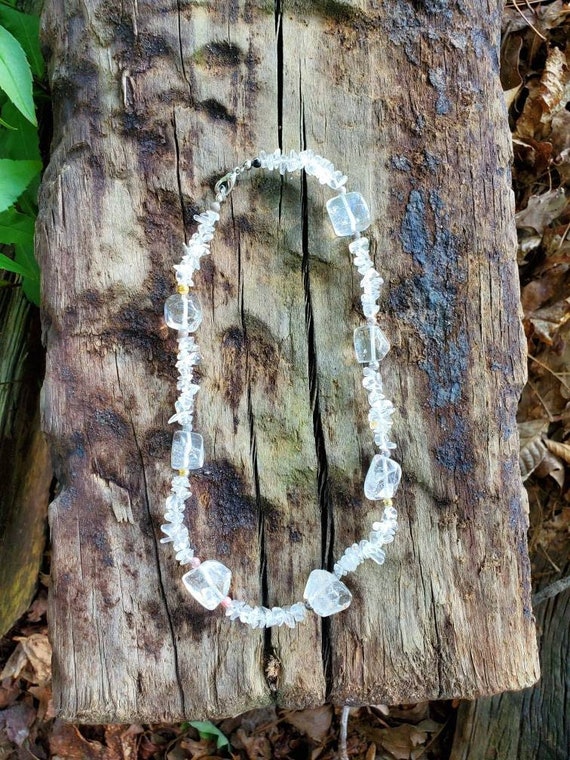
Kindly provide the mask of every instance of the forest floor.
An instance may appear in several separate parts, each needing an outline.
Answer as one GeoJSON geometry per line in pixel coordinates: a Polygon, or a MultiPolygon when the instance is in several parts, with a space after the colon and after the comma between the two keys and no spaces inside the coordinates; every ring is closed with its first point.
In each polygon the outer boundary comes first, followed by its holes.
{"type": "MultiPolygon", "coordinates": [[[[520,402],[521,465],[529,494],[531,524],[529,538],[535,585],[560,591],[568,579],[570,518],[568,465],[570,461],[570,320],[570,209],[564,193],[570,179],[570,68],[567,51],[570,13],[569,3],[527,0],[505,6],[501,55],[501,76],[513,137],[513,186],[516,198],[521,294],[529,354],[528,381],[520,402]],[[551,582],[562,578],[562,585],[553,589],[551,582]]],[[[24,618],[0,642],[0,760],[19,759],[76,758],[90,760],[211,760],[227,758],[251,760],[290,759],[329,760],[338,757],[341,708],[330,706],[296,712],[269,707],[212,724],[74,726],[55,719],[51,697],[51,653],[46,624],[47,589],[49,585],[49,550],[36,598],[24,618]]],[[[430,702],[421,704],[351,708],[344,755],[353,760],[443,760],[450,757],[456,724],[458,702],[430,702]]]]}

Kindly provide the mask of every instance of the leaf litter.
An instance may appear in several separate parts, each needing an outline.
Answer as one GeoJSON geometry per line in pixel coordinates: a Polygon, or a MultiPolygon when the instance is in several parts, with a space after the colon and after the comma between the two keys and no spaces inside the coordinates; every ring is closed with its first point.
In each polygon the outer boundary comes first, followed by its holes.
{"type": "MultiPolygon", "coordinates": [[[[501,76],[513,138],[513,186],[515,191],[523,320],[529,352],[528,380],[521,398],[518,415],[521,444],[521,468],[529,496],[531,526],[530,545],[535,581],[556,579],[569,558],[570,510],[568,467],[570,463],[570,212],[566,196],[570,173],[570,67],[566,51],[570,25],[570,4],[558,0],[548,3],[505,4],[501,53],[501,76]]],[[[328,705],[300,711],[264,708],[215,723],[229,744],[218,748],[219,738],[186,724],[72,726],[56,719],[51,696],[50,648],[45,617],[47,576],[40,576],[40,590],[25,618],[2,640],[0,686],[0,760],[65,760],[76,758],[83,760],[259,760],[298,758],[329,760],[338,757],[339,708],[328,705]]],[[[411,705],[351,708],[346,753],[351,760],[438,760],[449,757],[458,703],[437,701],[411,705]]]]}

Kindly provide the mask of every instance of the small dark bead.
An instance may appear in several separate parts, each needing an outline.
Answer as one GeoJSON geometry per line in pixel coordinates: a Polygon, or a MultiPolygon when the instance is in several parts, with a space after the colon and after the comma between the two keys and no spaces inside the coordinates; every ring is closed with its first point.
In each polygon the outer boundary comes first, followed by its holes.
{"type": "Polygon", "coordinates": [[[260,159],[257,158],[252,161],[252,167],[256,168],[260,168],[261,167],[261,163],[260,159]]]}

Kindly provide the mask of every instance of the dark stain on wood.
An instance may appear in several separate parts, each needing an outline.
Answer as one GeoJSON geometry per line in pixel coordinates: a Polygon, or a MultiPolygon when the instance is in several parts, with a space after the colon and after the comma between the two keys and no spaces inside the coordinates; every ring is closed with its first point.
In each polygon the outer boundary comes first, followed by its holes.
{"type": "Polygon", "coordinates": [[[235,68],[244,60],[244,53],[238,45],[227,40],[220,40],[210,42],[200,48],[194,53],[193,60],[199,66],[204,66],[214,71],[226,68],[235,68]]]}
{"type": "Polygon", "coordinates": [[[409,314],[415,311],[414,326],[424,340],[425,357],[420,364],[427,376],[430,389],[429,404],[435,409],[456,403],[461,399],[469,358],[469,341],[459,313],[458,289],[452,282],[461,284],[462,274],[457,240],[451,231],[441,198],[435,190],[429,193],[429,201],[435,229],[433,235],[429,232],[428,208],[426,201],[426,193],[422,190],[411,190],[402,224],[400,236],[403,250],[412,256],[416,264],[421,268],[421,272],[412,276],[401,286],[393,291],[390,297],[391,305],[397,309],[405,306],[409,314]]]}
{"type": "Polygon", "coordinates": [[[223,375],[223,385],[222,390],[224,398],[232,410],[233,416],[234,432],[236,432],[239,419],[238,411],[246,377],[246,365],[245,336],[243,330],[236,326],[226,329],[221,338],[222,369],[223,375]]]}
{"type": "Polygon", "coordinates": [[[225,105],[213,98],[209,98],[196,104],[197,108],[203,111],[208,115],[210,119],[217,121],[221,121],[231,125],[236,125],[236,118],[235,114],[231,113],[225,105]]]}

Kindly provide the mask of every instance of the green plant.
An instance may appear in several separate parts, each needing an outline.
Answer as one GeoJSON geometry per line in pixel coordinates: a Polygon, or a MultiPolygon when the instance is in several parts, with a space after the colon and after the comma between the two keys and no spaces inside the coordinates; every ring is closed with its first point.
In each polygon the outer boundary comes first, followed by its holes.
{"type": "MultiPolygon", "coordinates": [[[[21,12],[15,6],[15,0],[0,0],[0,244],[7,246],[6,253],[0,253],[0,268],[21,275],[24,294],[35,304],[39,304],[39,268],[34,256],[34,227],[37,214],[37,196],[42,166],[35,106],[44,93],[40,85],[44,75],[44,64],[39,45],[39,16],[21,12]]],[[[1,285],[9,284],[0,280],[1,285]]]]}

